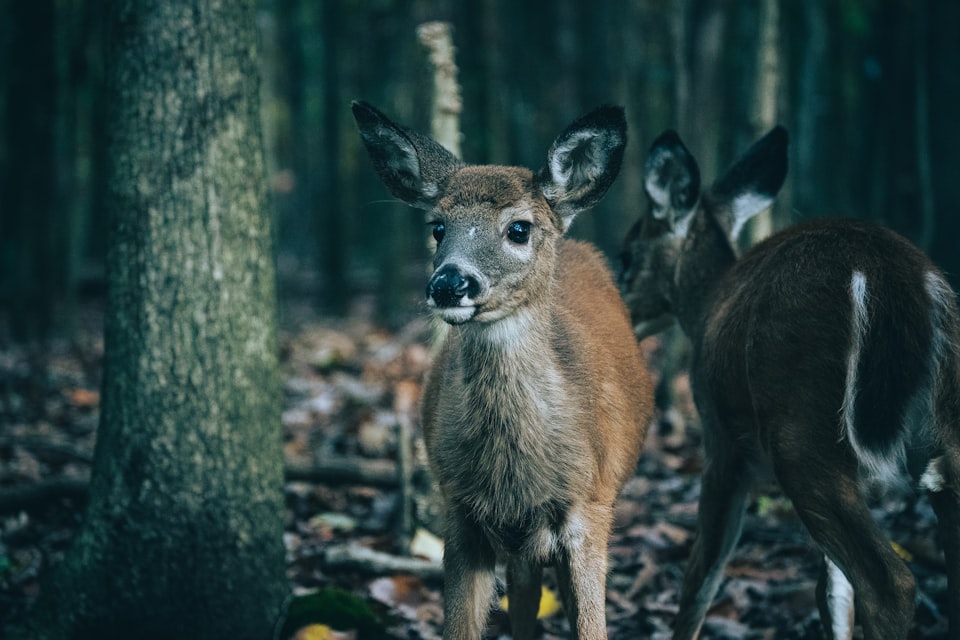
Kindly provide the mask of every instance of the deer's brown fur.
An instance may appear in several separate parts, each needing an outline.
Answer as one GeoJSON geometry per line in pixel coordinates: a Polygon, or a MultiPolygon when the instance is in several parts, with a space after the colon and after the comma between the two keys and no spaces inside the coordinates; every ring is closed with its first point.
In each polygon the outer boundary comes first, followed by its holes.
{"type": "Polygon", "coordinates": [[[617,174],[626,136],[622,109],[599,108],[571,125],[551,146],[544,169],[537,173],[514,167],[463,165],[424,136],[393,124],[369,105],[355,104],[354,110],[364,141],[384,182],[398,197],[428,210],[438,244],[426,297],[438,316],[451,325],[431,368],[421,408],[429,462],[446,501],[444,576],[445,638],[478,639],[483,631],[494,586],[496,558],[506,559],[513,637],[531,638],[535,630],[542,566],[555,564],[565,610],[576,638],[605,639],[606,550],[617,492],[634,472],[645,430],[652,413],[652,392],[628,315],[602,256],[588,244],[563,238],[573,216],[600,198],[617,174]]]}

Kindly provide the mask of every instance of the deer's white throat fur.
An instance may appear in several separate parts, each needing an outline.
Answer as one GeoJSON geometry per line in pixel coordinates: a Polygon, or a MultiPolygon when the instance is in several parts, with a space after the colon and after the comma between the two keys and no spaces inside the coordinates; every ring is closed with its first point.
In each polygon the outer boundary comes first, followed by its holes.
{"type": "MultiPolygon", "coordinates": [[[[566,413],[570,405],[566,380],[553,356],[549,341],[537,327],[539,320],[531,311],[524,309],[504,319],[490,323],[470,323],[452,328],[462,345],[463,400],[467,405],[459,418],[458,431],[463,434],[462,452],[441,452],[442,457],[461,458],[477,450],[477,443],[482,442],[482,455],[470,455],[473,461],[468,471],[452,476],[452,493],[466,500],[478,521],[509,525],[524,521],[533,510],[554,499],[560,499],[559,491],[568,490],[561,478],[571,467],[582,466],[587,458],[584,443],[571,438],[572,430],[564,428],[572,417],[566,413]],[[565,461],[559,468],[557,458],[565,461]]],[[[529,552],[543,562],[553,550],[556,532],[543,530],[530,536],[527,544],[529,552]]],[[[585,484],[590,478],[590,472],[585,468],[581,479],[585,484]]]]}

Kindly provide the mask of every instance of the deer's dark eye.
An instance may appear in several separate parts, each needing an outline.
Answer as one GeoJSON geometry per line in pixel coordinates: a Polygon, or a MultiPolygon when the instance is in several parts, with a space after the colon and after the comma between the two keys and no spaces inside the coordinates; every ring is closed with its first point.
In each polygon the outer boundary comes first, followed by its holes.
{"type": "Polygon", "coordinates": [[[433,229],[432,233],[434,238],[438,244],[442,241],[445,233],[445,227],[443,223],[439,222],[433,222],[433,229]]]}
{"type": "Polygon", "coordinates": [[[517,244],[524,244],[528,243],[531,223],[526,221],[513,221],[508,227],[507,232],[507,236],[510,241],[517,244]]]}

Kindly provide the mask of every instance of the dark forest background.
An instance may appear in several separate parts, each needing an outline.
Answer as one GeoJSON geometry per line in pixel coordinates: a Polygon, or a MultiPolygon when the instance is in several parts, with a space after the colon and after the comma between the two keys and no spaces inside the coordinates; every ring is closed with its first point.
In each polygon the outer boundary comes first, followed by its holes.
{"type": "MultiPolygon", "coordinates": [[[[637,0],[626,2],[552,2],[391,0],[262,0],[258,15],[262,69],[262,104],[282,301],[309,300],[322,314],[347,314],[362,302],[390,325],[420,311],[427,232],[420,214],[392,201],[377,180],[362,149],[348,107],[352,99],[366,99],[399,121],[429,132],[432,79],[426,51],[416,38],[416,26],[432,19],[452,22],[463,102],[461,117],[463,157],[469,162],[540,165],[550,141],[576,116],[601,102],[626,105],[631,138],[620,179],[600,206],[577,222],[574,233],[596,241],[615,264],[621,238],[644,205],[641,170],[646,146],[665,128],[676,128],[699,160],[707,180],[774,122],[788,126],[792,140],[788,184],[772,215],[772,227],[779,228],[801,218],[828,215],[874,218],[898,230],[927,249],[956,285],[960,276],[960,253],[954,248],[960,225],[960,121],[954,113],[960,101],[960,4],[949,0],[741,0],[637,0]]],[[[73,332],[78,305],[102,296],[108,219],[105,205],[106,143],[112,125],[105,116],[103,4],[89,0],[0,0],[0,346],[73,332]]]]}

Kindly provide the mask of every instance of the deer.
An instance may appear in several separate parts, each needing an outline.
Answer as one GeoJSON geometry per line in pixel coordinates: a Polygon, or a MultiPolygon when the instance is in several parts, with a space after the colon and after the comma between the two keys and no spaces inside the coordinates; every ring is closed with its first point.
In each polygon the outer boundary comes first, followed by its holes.
{"type": "Polygon", "coordinates": [[[428,372],[420,408],[428,462],[444,501],[444,638],[456,640],[481,638],[492,602],[497,559],[505,562],[512,637],[524,639],[535,636],[543,566],[554,565],[563,606],[575,638],[606,639],[605,600],[607,550],[617,492],[634,473],[646,429],[652,417],[652,389],[627,312],[605,258],[592,245],[564,237],[575,216],[601,199],[618,174],[626,141],[626,122],[622,107],[600,106],[570,124],[550,145],[544,167],[536,173],[522,167],[465,164],[428,136],[396,124],[368,103],[354,102],[352,108],[363,142],[383,183],[395,197],[428,213],[436,248],[425,302],[435,316],[446,323],[446,333],[428,372]]]}
{"type": "Polygon", "coordinates": [[[954,294],[944,276],[918,247],[891,230],[864,221],[822,218],[801,222],[771,235],[739,256],[733,243],[745,222],[771,205],[787,173],[788,136],[779,126],[758,141],[702,192],[697,162],[675,132],[667,131],[652,143],[643,171],[649,207],[626,235],[619,284],[640,341],[677,321],[692,343],[691,384],[702,427],[704,460],[695,536],[681,586],[673,638],[697,638],[740,534],[749,491],[772,473],[824,559],[815,594],[827,638],[850,639],[858,622],[866,639],[906,639],[913,624],[916,583],[868,509],[876,492],[905,486],[926,492],[936,513],[947,573],[950,638],[960,638],[960,383],[958,314],[954,294]]]}

